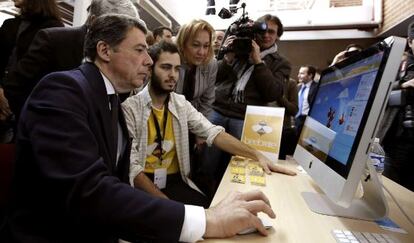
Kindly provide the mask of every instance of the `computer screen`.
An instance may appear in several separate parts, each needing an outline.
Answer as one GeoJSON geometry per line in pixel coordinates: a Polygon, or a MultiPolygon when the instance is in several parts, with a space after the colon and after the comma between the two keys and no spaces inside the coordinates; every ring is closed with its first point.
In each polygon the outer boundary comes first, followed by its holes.
{"type": "Polygon", "coordinates": [[[366,124],[366,119],[370,112],[369,108],[373,101],[379,82],[375,82],[377,77],[381,75],[380,65],[384,58],[385,52],[377,50],[364,58],[341,68],[333,68],[327,71],[321,76],[319,88],[314,101],[312,108],[309,113],[309,120],[304,133],[301,134],[300,144],[307,150],[313,154],[344,177],[347,178],[358,145],[358,141],[366,124]]]}
{"type": "Polygon", "coordinates": [[[346,207],[350,205],[353,199],[355,191],[366,165],[370,145],[374,137],[387,102],[392,83],[395,79],[405,45],[405,39],[396,37],[390,37],[374,45],[323,71],[319,82],[318,89],[299,138],[294,157],[312,177],[331,200],[336,203],[346,207]]]}

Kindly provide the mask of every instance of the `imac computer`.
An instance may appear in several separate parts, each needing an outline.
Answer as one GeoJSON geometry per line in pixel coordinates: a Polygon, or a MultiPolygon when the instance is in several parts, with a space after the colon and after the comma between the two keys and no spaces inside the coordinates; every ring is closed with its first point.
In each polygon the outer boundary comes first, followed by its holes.
{"type": "Polygon", "coordinates": [[[405,39],[397,37],[390,37],[337,64],[328,68],[322,72],[317,91],[299,138],[294,154],[294,158],[312,178],[325,194],[306,192],[301,193],[303,197],[312,211],[323,214],[368,220],[374,220],[387,216],[388,209],[381,186],[381,180],[378,178],[372,163],[368,163],[368,157],[370,146],[373,141],[387,103],[388,98],[392,83],[396,77],[406,43],[405,39]],[[363,189],[363,197],[355,196],[360,181],[363,189]]]}

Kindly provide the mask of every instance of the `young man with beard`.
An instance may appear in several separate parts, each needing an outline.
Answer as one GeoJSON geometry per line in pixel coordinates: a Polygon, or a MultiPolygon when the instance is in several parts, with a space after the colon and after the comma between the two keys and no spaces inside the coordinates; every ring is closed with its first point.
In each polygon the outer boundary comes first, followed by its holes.
{"type": "Polygon", "coordinates": [[[138,94],[127,99],[123,104],[124,113],[132,141],[130,179],[134,186],[155,195],[186,203],[208,207],[209,201],[189,177],[190,167],[188,136],[189,131],[206,140],[209,146],[213,145],[229,153],[243,156],[258,161],[267,173],[271,171],[279,172],[291,175],[296,175],[293,171],[275,165],[259,152],[242,143],[224,131],[223,127],[213,125],[186,100],[184,96],[173,92],[178,78],[181,64],[177,46],[166,42],[162,42],[153,46],[149,52],[154,63],[150,82],[146,88],[138,94]]]}

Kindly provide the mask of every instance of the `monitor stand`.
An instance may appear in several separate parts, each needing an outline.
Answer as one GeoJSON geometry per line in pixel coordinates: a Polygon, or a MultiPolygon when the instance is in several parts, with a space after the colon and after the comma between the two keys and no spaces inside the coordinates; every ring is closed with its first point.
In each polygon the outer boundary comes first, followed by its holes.
{"type": "Polygon", "coordinates": [[[370,175],[368,179],[365,175],[361,178],[361,182],[363,190],[363,196],[360,198],[354,198],[348,208],[342,207],[330,200],[326,195],[312,192],[302,192],[303,197],[311,210],[317,213],[325,215],[335,216],[372,221],[386,217],[388,213],[388,206],[382,188],[382,183],[380,180],[374,167],[368,158],[366,165],[370,175]]]}

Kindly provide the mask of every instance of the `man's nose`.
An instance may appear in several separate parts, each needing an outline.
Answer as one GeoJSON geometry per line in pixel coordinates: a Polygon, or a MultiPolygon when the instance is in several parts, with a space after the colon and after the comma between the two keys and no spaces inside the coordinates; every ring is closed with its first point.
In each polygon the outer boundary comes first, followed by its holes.
{"type": "Polygon", "coordinates": [[[146,56],[144,61],[144,65],[147,66],[151,66],[153,65],[153,61],[148,52],[146,52],[146,56]]]}
{"type": "Polygon", "coordinates": [[[176,81],[177,79],[177,78],[179,75],[179,70],[174,69],[173,68],[169,74],[171,78],[172,76],[176,81]]]}
{"type": "Polygon", "coordinates": [[[200,48],[199,52],[200,54],[204,54],[207,53],[208,49],[203,47],[201,48],[200,48]]]}

